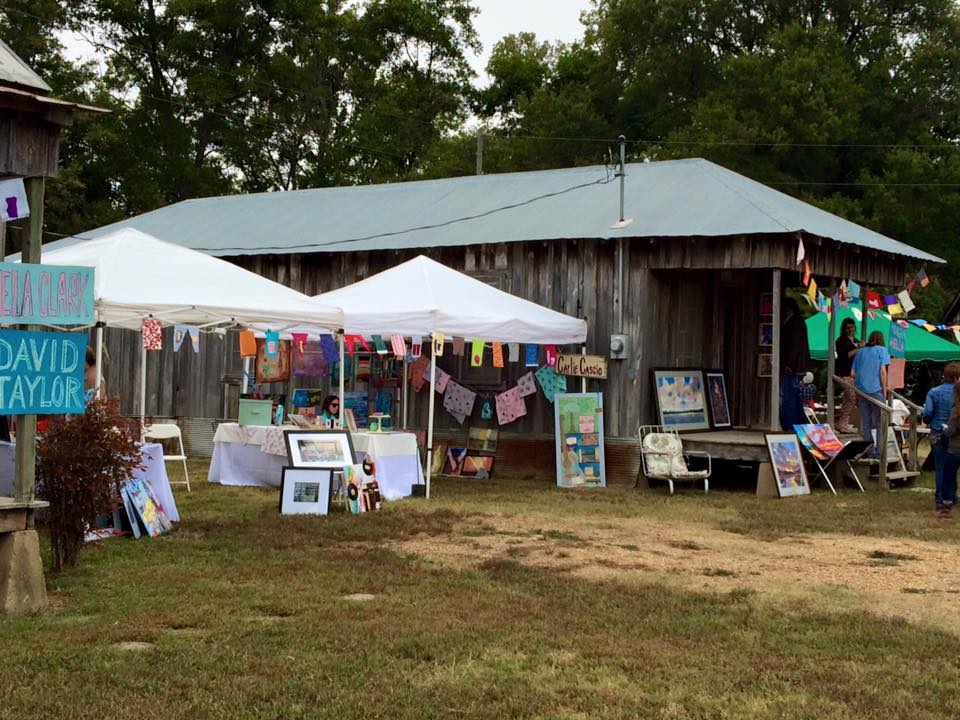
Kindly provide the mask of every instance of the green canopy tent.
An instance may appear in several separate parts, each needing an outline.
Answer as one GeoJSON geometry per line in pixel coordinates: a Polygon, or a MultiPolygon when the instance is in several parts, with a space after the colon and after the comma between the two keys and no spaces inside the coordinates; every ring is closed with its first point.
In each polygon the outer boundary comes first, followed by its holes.
{"type": "MultiPolygon", "coordinates": [[[[905,348],[906,360],[911,362],[925,360],[940,362],[960,360],[960,345],[955,344],[911,323],[907,323],[905,348]]],[[[817,360],[827,360],[827,355],[829,320],[825,313],[820,312],[806,319],[811,357],[817,360]]],[[[889,342],[891,320],[889,314],[874,310],[874,318],[868,318],[868,334],[878,330],[883,333],[885,340],[889,342]]],[[[860,338],[860,323],[850,308],[840,308],[836,322],[836,331],[839,336],[842,321],[847,318],[853,319],[856,324],[856,337],[860,338]]]]}

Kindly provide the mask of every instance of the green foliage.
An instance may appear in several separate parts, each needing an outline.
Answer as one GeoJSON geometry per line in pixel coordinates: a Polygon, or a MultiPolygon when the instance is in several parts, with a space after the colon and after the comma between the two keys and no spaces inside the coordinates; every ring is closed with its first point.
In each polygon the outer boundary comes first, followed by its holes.
{"type": "Polygon", "coordinates": [[[97,516],[110,512],[120,491],[120,485],[140,465],[139,435],[119,412],[119,399],[89,401],[84,414],[51,417],[49,429],[39,437],[37,445],[37,478],[42,497],[50,503],[47,523],[55,571],[75,566],[87,527],[94,527],[97,516]]]}

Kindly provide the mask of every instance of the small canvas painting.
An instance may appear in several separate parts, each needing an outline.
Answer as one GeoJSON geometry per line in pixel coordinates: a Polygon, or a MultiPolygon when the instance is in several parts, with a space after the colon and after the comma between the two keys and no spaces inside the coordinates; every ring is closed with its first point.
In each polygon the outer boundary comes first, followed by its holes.
{"type": "Polygon", "coordinates": [[[768,434],[766,440],[777,486],[780,497],[786,497],[811,494],[805,471],[799,441],[795,434],[768,434]]]}
{"type": "Polygon", "coordinates": [[[772,376],[772,355],[768,353],[758,355],[757,378],[768,378],[772,376]]]}
{"type": "Polygon", "coordinates": [[[703,373],[699,370],[654,370],[654,379],[657,403],[661,425],[678,430],[709,429],[704,388],[703,373]]]}
{"type": "Polygon", "coordinates": [[[490,456],[485,456],[465,455],[462,465],[460,475],[464,477],[472,477],[480,479],[488,479],[492,477],[493,471],[494,457],[490,456]]]}
{"type": "Polygon", "coordinates": [[[770,323],[761,323],[760,326],[758,344],[763,347],[770,347],[773,343],[773,325],[770,323]]]}
{"type": "Polygon", "coordinates": [[[731,426],[731,421],[724,374],[720,372],[706,372],[707,389],[712,421],[714,428],[725,428],[731,426]]]}
{"type": "Polygon", "coordinates": [[[763,293],[760,297],[760,315],[765,316],[772,316],[773,312],[773,297],[772,293],[763,293]]]}

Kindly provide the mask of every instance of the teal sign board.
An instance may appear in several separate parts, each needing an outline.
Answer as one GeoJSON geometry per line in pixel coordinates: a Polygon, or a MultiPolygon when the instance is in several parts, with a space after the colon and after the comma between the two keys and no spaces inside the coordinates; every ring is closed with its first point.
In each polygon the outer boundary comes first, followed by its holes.
{"type": "Polygon", "coordinates": [[[28,415],[82,413],[85,408],[84,374],[87,337],[84,333],[36,332],[0,330],[0,415],[28,415]]]}
{"type": "Polygon", "coordinates": [[[94,270],[90,267],[61,266],[38,264],[0,263],[0,324],[90,325],[94,324],[94,270]]]}

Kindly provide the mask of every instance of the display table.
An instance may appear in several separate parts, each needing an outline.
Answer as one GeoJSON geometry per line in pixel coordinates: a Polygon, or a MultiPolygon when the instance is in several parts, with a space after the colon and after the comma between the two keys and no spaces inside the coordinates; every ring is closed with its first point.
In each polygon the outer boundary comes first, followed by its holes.
{"type": "MultiPolygon", "coordinates": [[[[136,479],[144,479],[150,486],[168,518],[177,523],[180,519],[166,470],[162,445],[157,443],[141,444],[141,461],[143,469],[135,469],[132,476],[136,479]]],[[[0,443],[0,496],[13,494],[15,443],[0,443]]]]}
{"type": "MultiPolygon", "coordinates": [[[[214,448],[208,478],[209,482],[230,485],[278,488],[281,482],[282,468],[287,465],[287,455],[283,434],[284,430],[299,430],[295,426],[265,427],[240,426],[236,423],[221,423],[214,436],[214,448]]],[[[412,495],[412,485],[424,482],[415,434],[400,432],[357,432],[351,434],[357,462],[368,456],[376,463],[377,478],[382,496],[389,501],[412,495]]]]}

